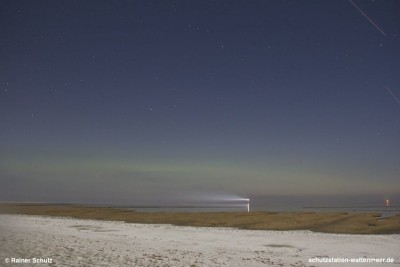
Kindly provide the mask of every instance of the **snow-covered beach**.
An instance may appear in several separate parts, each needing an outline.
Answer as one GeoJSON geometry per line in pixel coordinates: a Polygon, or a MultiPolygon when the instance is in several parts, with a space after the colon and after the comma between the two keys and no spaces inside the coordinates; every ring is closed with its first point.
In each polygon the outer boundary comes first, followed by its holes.
{"type": "Polygon", "coordinates": [[[34,264],[33,260],[41,259],[44,266],[392,266],[400,264],[400,235],[352,235],[316,233],[309,231],[282,231],[242,230],[230,228],[189,227],[158,224],[135,224],[111,221],[84,220],[67,218],[0,214],[0,266],[42,266],[42,264],[34,264]],[[393,258],[395,263],[381,263],[373,262],[361,264],[353,263],[344,264],[309,262],[309,258],[330,261],[334,260],[387,259],[393,258]],[[30,260],[30,263],[11,263],[19,260],[30,260]]]}

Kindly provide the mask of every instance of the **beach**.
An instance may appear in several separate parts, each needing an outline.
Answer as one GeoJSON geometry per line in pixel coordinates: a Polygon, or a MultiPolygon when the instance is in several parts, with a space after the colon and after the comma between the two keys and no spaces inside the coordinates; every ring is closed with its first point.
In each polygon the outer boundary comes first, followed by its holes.
{"type": "Polygon", "coordinates": [[[91,219],[113,221],[118,221],[130,223],[161,224],[168,224],[180,226],[223,227],[230,227],[249,230],[309,230],[315,232],[350,234],[400,234],[400,214],[387,217],[378,212],[360,213],[338,212],[270,212],[266,211],[254,212],[138,212],[128,208],[85,205],[32,203],[0,203],[0,213],[13,214],[40,215],[62,217],[68,217],[80,219],[91,219]]]}
{"type": "MultiPolygon", "coordinates": [[[[167,224],[142,224],[58,217],[0,214],[0,250],[1,266],[22,266],[19,264],[5,263],[6,260],[51,260],[51,263],[37,264],[23,264],[23,266],[354,266],[354,263],[342,264],[310,262],[316,259],[336,260],[377,259],[392,260],[395,262],[387,265],[399,264],[398,253],[400,245],[400,235],[358,235],[315,233],[310,231],[285,231],[241,230],[236,228],[175,226],[167,224]]],[[[381,263],[372,262],[367,264],[358,264],[358,266],[386,266],[381,263]]]]}

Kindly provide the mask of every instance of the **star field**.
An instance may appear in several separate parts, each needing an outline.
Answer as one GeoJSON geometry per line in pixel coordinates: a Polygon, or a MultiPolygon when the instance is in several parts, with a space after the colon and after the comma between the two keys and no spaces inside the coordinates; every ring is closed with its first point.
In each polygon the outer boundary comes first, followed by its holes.
{"type": "Polygon", "coordinates": [[[385,196],[399,195],[400,153],[400,97],[399,2],[394,0],[376,1],[361,0],[347,1],[170,1],[3,1],[0,10],[2,39],[0,54],[0,161],[1,201],[43,201],[135,203],[141,199],[173,197],[177,192],[216,189],[248,196],[257,195],[340,195],[369,194],[385,196]]]}

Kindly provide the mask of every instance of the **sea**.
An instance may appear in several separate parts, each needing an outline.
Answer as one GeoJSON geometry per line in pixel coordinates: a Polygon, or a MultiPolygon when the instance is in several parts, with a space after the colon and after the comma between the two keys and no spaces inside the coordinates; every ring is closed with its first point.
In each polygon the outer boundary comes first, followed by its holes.
{"type": "Polygon", "coordinates": [[[205,202],[198,203],[181,201],[181,202],[157,204],[133,205],[118,205],[121,207],[132,209],[141,212],[248,212],[264,211],[277,212],[338,212],[359,213],[374,212],[379,213],[383,217],[398,215],[400,216],[400,206],[399,202],[395,202],[391,199],[387,199],[382,197],[295,197],[266,197],[254,196],[256,197],[243,198],[242,200],[205,202]]]}
{"type": "Polygon", "coordinates": [[[304,197],[284,196],[251,196],[231,198],[221,198],[217,200],[207,201],[197,201],[180,199],[179,201],[170,199],[162,200],[141,202],[129,201],[117,202],[111,201],[106,203],[102,202],[87,202],[83,201],[73,202],[25,202],[28,203],[69,204],[86,205],[90,206],[107,207],[130,209],[139,212],[263,212],[336,212],[359,213],[379,213],[381,217],[400,216],[400,194],[393,196],[322,196],[312,197],[308,196],[304,197]]]}

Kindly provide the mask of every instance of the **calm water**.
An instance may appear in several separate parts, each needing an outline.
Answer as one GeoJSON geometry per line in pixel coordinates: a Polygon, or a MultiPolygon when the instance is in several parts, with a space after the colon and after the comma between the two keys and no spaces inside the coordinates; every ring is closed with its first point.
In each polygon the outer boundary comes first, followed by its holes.
{"type": "MultiPolygon", "coordinates": [[[[338,212],[378,212],[382,214],[382,216],[390,216],[400,214],[400,205],[392,204],[388,206],[385,205],[385,201],[380,199],[372,201],[365,199],[358,200],[346,199],[293,199],[259,198],[251,198],[250,203],[250,211],[276,211],[287,212],[291,211],[338,212]]],[[[147,205],[127,206],[137,211],[146,212],[212,212],[247,211],[247,202],[245,201],[232,203],[227,202],[223,203],[178,203],[166,205],[147,205]]]]}

